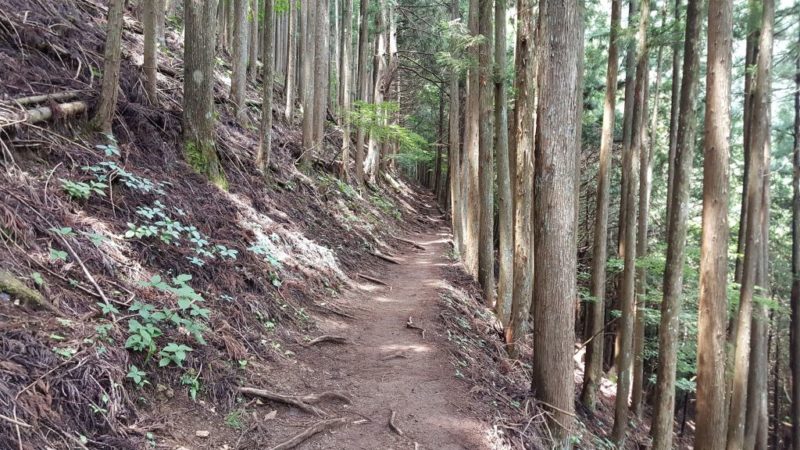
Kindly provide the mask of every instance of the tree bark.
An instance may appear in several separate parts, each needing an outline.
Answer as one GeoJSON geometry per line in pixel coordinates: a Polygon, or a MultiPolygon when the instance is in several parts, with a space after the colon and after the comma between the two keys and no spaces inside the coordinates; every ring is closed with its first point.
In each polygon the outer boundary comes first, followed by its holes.
{"type": "MultiPolygon", "coordinates": [[[[256,161],[256,166],[265,176],[268,172],[271,155],[271,134],[273,119],[272,108],[273,104],[274,66],[275,42],[273,33],[267,31],[264,35],[263,51],[264,69],[264,77],[262,85],[262,97],[263,97],[259,147],[257,152],[256,161]]],[[[266,29],[271,31],[275,25],[275,21],[274,0],[264,0],[265,10],[264,20],[266,29]]]]}
{"type": "MultiPolygon", "coordinates": [[[[675,160],[678,130],[678,123],[680,110],[681,72],[682,63],[681,54],[681,44],[680,39],[675,39],[672,46],[672,80],[669,131],[669,142],[667,187],[666,227],[665,234],[669,234],[668,226],[671,213],[671,205],[673,196],[675,160]]],[[[680,24],[682,0],[675,0],[673,13],[675,24],[680,24]]]]}
{"type": "MultiPolygon", "coordinates": [[[[361,0],[359,13],[360,17],[359,26],[358,57],[357,97],[362,103],[368,103],[368,75],[367,64],[369,43],[369,35],[368,0],[361,0]]],[[[356,147],[355,152],[356,180],[359,185],[364,185],[364,148],[366,140],[365,131],[361,126],[357,131],[356,147]]]]}
{"type": "MultiPolygon", "coordinates": [[[[479,130],[480,126],[479,105],[479,94],[478,45],[473,45],[468,50],[468,57],[471,64],[468,70],[467,77],[465,121],[464,158],[463,170],[465,182],[463,186],[465,203],[464,253],[463,258],[466,271],[474,277],[478,278],[479,266],[479,227],[480,214],[479,191],[479,130]]],[[[469,9],[468,29],[471,36],[479,36],[479,0],[469,0],[469,9]]]]}
{"type": "MultiPolygon", "coordinates": [[[[287,68],[285,82],[285,93],[286,99],[284,116],[287,122],[291,122],[294,115],[294,110],[296,83],[297,53],[297,35],[296,31],[297,13],[297,6],[290,6],[288,13],[288,43],[287,68]]],[[[351,2],[353,0],[345,0],[351,2]]]]}
{"type": "Polygon", "coordinates": [[[111,0],[108,8],[102,87],[96,115],[93,120],[94,124],[102,131],[111,134],[113,117],[115,112],[119,88],[119,82],[121,58],[121,37],[123,29],[124,0],[111,0]]]}
{"type": "Polygon", "coordinates": [[[255,83],[258,72],[257,65],[259,57],[259,41],[258,43],[259,33],[258,31],[259,27],[259,0],[250,0],[250,10],[248,16],[249,35],[248,42],[249,43],[248,48],[249,54],[247,71],[249,80],[255,83]]]}
{"type": "MultiPolygon", "coordinates": [[[[378,108],[379,120],[385,122],[385,111],[382,110],[381,105],[384,101],[385,92],[383,87],[387,70],[387,52],[386,50],[389,30],[386,0],[380,0],[380,10],[377,17],[377,35],[375,41],[375,51],[373,67],[373,90],[372,103],[378,108]]],[[[368,144],[368,150],[364,166],[365,175],[369,182],[374,184],[380,167],[381,153],[381,145],[375,133],[370,133],[368,144]]]]}
{"type": "Polygon", "coordinates": [[[636,52],[636,74],[634,84],[633,105],[631,115],[631,138],[630,147],[624,156],[625,173],[629,174],[626,183],[625,193],[624,248],[624,266],[621,289],[620,302],[621,316],[619,328],[619,351],[616,359],[617,375],[617,392],[615,402],[615,418],[612,433],[612,440],[620,447],[624,446],[629,416],[629,396],[632,378],[633,345],[636,287],[636,264],[637,250],[636,240],[637,222],[636,217],[639,179],[635,176],[640,160],[639,156],[642,151],[642,140],[646,126],[646,96],[648,61],[648,53],[646,36],[649,13],[649,0],[641,0],[636,52]]]}
{"type": "Polygon", "coordinates": [[[227,182],[216,151],[215,132],[214,98],[213,93],[215,57],[214,37],[215,39],[217,0],[185,0],[184,6],[185,22],[184,73],[183,122],[184,151],[187,161],[197,172],[206,176],[213,183],[222,188],[227,188],[227,182]]]}
{"type": "Polygon", "coordinates": [[[340,172],[340,176],[343,180],[347,180],[351,143],[349,114],[351,109],[351,52],[352,30],[352,12],[353,0],[344,0],[342,16],[343,23],[342,28],[341,57],[340,75],[341,79],[341,100],[340,98],[343,136],[342,139],[342,164],[340,172]]]}
{"type": "Polygon", "coordinates": [[[597,186],[591,278],[591,288],[592,302],[590,308],[588,333],[585,337],[589,342],[586,350],[584,378],[580,401],[591,411],[595,410],[598,387],[603,375],[603,360],[604,346],[603,331],[605,327],[606,265],[607,255],[609,195],[609,174],[613,144],[613,134],[615,118],[617,76],[619,63],[618,50],[618,38],[621,19],[621,0],[612,0],[609,39],[609,45],[600,151],[598,165],[597,186]]]}
{"type": "Polygon", "coordinates": [[[248,39],[249,27],[247,19],[248,13],[248,0],[228,0],[234,2],[235,14],[235,19],[233,25],[234,31],[231,84],[231,99],[233,103],[237,121],[241,124],[246,120],[246,108],[245,99],[247,79],[248,39]]]}
{"type": "Polygon", "coordinates": [[[582,104],[581,80],[583,75],[578,73],[579,62],[583,57],[582,31],[583,23],[581,6],[577,0],[543,0],[540,4],[538,39],[538,127],[536,132],[534,226],[535,254],[534,313],[534,346],[532,386],[535,396],[549,413],[547,417],[556,447],[567,447],[574,422],[574,325],[577,265],[575,247],[576,243],[575,188],[577,169],[576,153],[580,150],[580,124],[576,111],[582,104]]]}
{"type": "Polygon", "coordinates": [[[505,339],[509,353],[513,358],[518,356],[516,341],[523,336],[530,311],[533,289],[533,237],[531,223],[533,205],[534,139],[534,116],[535,62],[533,26],[533,0],[517,0],[518,26],[516,41],[515,72],[515,87],[514,142],[516,161],[516,181],[514,185],[515,204],[514,211],[514,232],[513,241],[514,249],[513,288],[510,321],[505,330],[505,339]]]}
{"type": "Polygon", "coordinates": [[[158,0],[144,0],[143,21],[144,38],[143,61],[143,69],[145,77],[145,91],[151,106],[158,107],[157,88],[157,55],[158,33],[158,14],[157,10],[160,3],[158,0]]]}
{"type": "Polygon", "coordinates": [[[696,96],[699,72],[700,39],[703,17],[703,0],[688,0],[682,82],[675,160],[672,207],[670,212],[667,241],[667,257],[664,276],[659,333],[659,346],[656,395],[651,431],[654,450],[664,450],[672,448],[673,410],[674,412],[678,322],[680,314],[686,238],[688,222],[688,202],[696,122],[696,96]]]}
{"type": "Polygon", "coordinates": [[[479,249],[479,280],[483,289],[484,299],[487,306],[493,307],[495,294],[494,261],[494,167],[492,143],[492,134],[493,84],[491,80],[492,70],[492,34],[493,0],[480,0],[479,32],[483,39],[479,45],[479,121],[480,125],[479,134],[479,192],[480,204],[478,245],[479,249]]]}
{"type": "Polygon", "coordinates": [[[731,67],[733,29],[732,16],[733,0],[709,0],[708,27],[708,60],[705,123],[703,192],[703,212],[701,244],[699,315],[698,319],[697,402],[695,447],[712,450],[721,450],[725,448],[727,417],[725,370],[726,360],[726,325],[728,309],[727,287],[728,259],[727,248],[729,236],[728,220],[730,132],[731,67]]]}
{"type": "Polygon", "coordinates": [[[762,209],[766,208],[762,194],[766,173],[769,169],[766,165],[770,139],[770,108],[772,50],[774,15],[774,0],[763,0],[762,5],[762,21],[757,54],[757,64],[751,103],[753,124],[750,133],[750,173],[746,186],[748,202],[747,223],[738,320],[730,410],[727,446],[729,450],[745,448],[745,423],[748,400],[748,381],[750,368],[752,321],[757,318],[753,317],[753,304],[758,268],[763,250],[762,240],[767,239],[762,233],[762,209]]]}
{"type": "Polygon", "coordinates": [[[318,151],[322,151],[324,142],[324,126],[326,121],[328,108],[329,78],[330,49],[329,45],[330,21],[329,0],[318,0],[316,19],[316,41],[314,87],[314,123],[313,146],[318,151]]]}
{"type": "MultiPolygon", "coordinates": [[[[794,123],[793,175],[792,232],[792,276],[790,341],[790,359],[792,384],[791,395],[791,413],[792,421],[791,428],[792,450],[800,450],[800,51],[796,57],[795,66],[794,123]]],[[[800,35],[797,43],[800,47],[800,35]]]]}
{"type": "Polygon", "coordinates": [[[505,326],[509,323],[513,295],[514,223],[514,218],[508,137],[508,122],[506,82],[506,19],[507,5],[506,0],[496,0],[495,9],[495,71],[494,75],[495,83],[495,121],[494,125],[495,147],[497,162],[497,188],[499,208],[498,220],[499,234],[499,273],[497,285],[497,299],[495,308],[498,316],[505,326]]]}
{"type": "Polygon", "coordinates": [[[301,158],[303,168],[309,167],[314,149],[314,131],[315,85],[314,70],[316,42],[316,32],[317,28],[316,21],[316,16],[317,2],[304,2],[306,10],[304,13],[305,27],[303,61],[303,120],[302,124],[303,136],[303,153],[301,158]]]}

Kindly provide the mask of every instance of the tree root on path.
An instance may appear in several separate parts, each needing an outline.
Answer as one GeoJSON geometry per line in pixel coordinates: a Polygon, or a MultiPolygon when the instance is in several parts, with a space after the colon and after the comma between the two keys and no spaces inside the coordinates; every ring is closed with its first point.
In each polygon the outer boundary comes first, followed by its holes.
{"type": "Polygon", "coordinates": [[[391,430],[398,434],[399,436],[404,437],[405,437],[405,435],[401,429],[395,424],[395,420],[396,412],[392,409],[390,415],[388,424],[391,430]]]}
{"type": "Polygon", "coordinates": [[[387,361],[393,359],[408,359],[408,357],[405,352],[406,351],[398,351],[391,353],[381,358],[381,361],[387,361]]]}
{"type": "Polygon", "coordinates": [[[421,250],[426,250],[426,248],[410,240],[394,236],[395,239],[401,242],[403,242],[421,250]]]}
{"type": "Polygon", "coordinates": [[[425,339],[425,334],[426,330],[425,329],[414,324],[411,316],[409,316],[408,320],[405,325],[407,328],[414,329],[422,331],[421,332],[422,339],[425,339]]]}
{"type": "Polygon", "coordinates": [[[319,343],[326,342],[341,344],[347,344],[347,339],[343,337],[330,335],[323,335],[312,340],[304,344],[300,343],[305,347],[310,347],[319,343]]]}
{"type": "Polygon", "coordinates": [[[399,265],[401,264],[399,261],[387,256],[381,254],[376,252],[371,252],[372,255],[378,258],[391,263],[399,265]]]}
{"type": "Polygon", "coordinates": [[[279,394],[262,389],[247,387],[240,387],[237,392],[247,395],[256,396],[270,400],[294,406],[302,410],[316,415],[322,417],[327,416],[327,413],[323,410],[312,405],[327,399],[334,400],[339,400],[346,403],[352,403],[351,399],[345,395],[333,392],[325,392],[318,394],[310,394],[303,396],[295,396],[279,394]]]}
{"type": "Polygon", "coordinates": [[[294,448],[307,440],[313,436],[319,433],[338,426],[344,425],[346,422],[346,418],[338,418],[318,422],[292,438],[271,448],[270,450],[282,450],[294,448]]]}
{"type": "Polygon", "coordinates": [[[357,276],[364,279],[376,284],[388,287],[389,287],[391,291],[391,286],[385,282],[379,279],[375,278],[359,273],[358,272],[357,276]]]}

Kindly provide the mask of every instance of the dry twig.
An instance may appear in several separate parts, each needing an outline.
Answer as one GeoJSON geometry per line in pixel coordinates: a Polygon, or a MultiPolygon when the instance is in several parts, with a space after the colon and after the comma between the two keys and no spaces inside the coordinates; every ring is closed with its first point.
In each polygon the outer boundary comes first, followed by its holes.
{"type": "Polygon", "coordinates": [[[346,418],[337,418],[318,422],[292,438],[271,448],[271,450],[284,450],[294,448],[316,434],[332,428],[340,426],[346,423],[346,418]]]}
{"type": "Polygon", "coordinates": [[[405,435],[401,429],[395,424],[395,420],[396,412],[392,409],[391,412],[388,424],[391,430],[398,434],[399,436],[404,437],[405,437],[405,435]]]}
{"type": "Polygon", "coordinates": [[[426,330],[425,329],[414,324],[411,316],[409,316],[408,320],[405,325],[407,328],[419,330],[421,331],[421,335],[424,340],[425,338],[425,334],[426,330]]]}

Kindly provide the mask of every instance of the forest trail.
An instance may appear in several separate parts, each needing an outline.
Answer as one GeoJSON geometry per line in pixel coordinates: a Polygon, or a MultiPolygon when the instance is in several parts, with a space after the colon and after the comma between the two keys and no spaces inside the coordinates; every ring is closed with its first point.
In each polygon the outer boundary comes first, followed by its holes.
{"type": "Polygon", "coordinates": [[[490,448],[485,433],[488,425],[480,421],[467,384],[456,378],[447,348],[447,336],[440,321],[438,300],[443,282],[442,269],[451,264],[446,255],[449,232],[430,230],[408,238],[426,250],[407,245],[409,250],[396,258],[400,264],[385,264],[379,276],[389,287],[368,283],[359,283],[345,294],[345,299],[360,311],[355,321],[343,322],[329,321],[321,325],[322,333],[346,337],[349,343],[345,346],[326,344],[314,346],[309,357],[316,358],[326,384],[353,397],[352,412],[357,412],[371,421],[362,425],[351,425],[310,441],[304,448],[391,449],[415,448],[415,442],[423,449],[477,449],[490,448]],[[395,423],[405,436],[400,435],[389,426],[391,411],[396,412],[395,423]],[[425,329],[424,338],[421,331],[405,326],[410,316],[415,325],[425,329]]]}

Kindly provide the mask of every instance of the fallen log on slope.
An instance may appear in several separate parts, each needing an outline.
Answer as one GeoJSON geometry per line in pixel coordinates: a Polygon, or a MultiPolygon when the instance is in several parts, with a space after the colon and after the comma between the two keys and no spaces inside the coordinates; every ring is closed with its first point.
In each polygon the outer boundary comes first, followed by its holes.
{"type": "Polygon", "coordinates": [[[48,94],[43,94],[11,99],[5,100],[2,102],[14,105],[20,105],[22,106],[34,104],[43,103],[50,100],[55,101],[71,100],[79,95],[81,91],[74,90],[76,91],[67,91],[48,94]]]}
{"type": "Polygon", "coordinates": [[[11,127],[19,123],[33,124],[46,121],[56,117],[67,117],[77,115],[87,111],[88,107],[86,103],[81,101],[72,102],[57,104],[21,111],[12,111],[0,109],[0,130],[11,127]]]}

